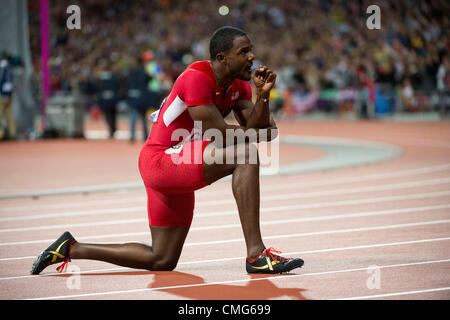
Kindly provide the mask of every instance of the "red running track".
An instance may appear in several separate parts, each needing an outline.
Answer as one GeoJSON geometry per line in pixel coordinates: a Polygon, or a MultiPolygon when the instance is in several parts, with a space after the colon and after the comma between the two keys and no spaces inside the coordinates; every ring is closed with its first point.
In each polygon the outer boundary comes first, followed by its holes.
{"type": "MultiPolygon", "coordinates": [[[[381,162],[353,167],[273,177],[261,177],[261,219],[263,236],[267,245],[282,251],[284,255],[304,258],[305,266],[289,274],[254,276],[245,273],[245,246],[229,181],[222,180],[198,192],[194,220],[176,272],[154,272],[127,269],[96,261],[72,260],[66,274],[57,274],[53,265],[40,276],[30,276],[29,271],[34,258],[64,231],[69,229],[80,242],[102,242],[151,241],[147,221],[145,192],[143,188],[117,191],[0,200],[0,299],[450,299],[450,124],[446,122],[413,123],[325,121],[321,122],[285,122],[280,124],[280,135],[298,135],[347,138],[387,143],[401,148],[402,156],[381,162]]],[[[10,142],[0,144],[0,195],[27,191],[130,182],[140,182],[137,161],[140,145],[121,141],[54,140],[29,142],[10,142]]],[[[280,163],[306,162],[324,157],[325,152],[311,148],[281,145],[280,150],[280,163]]]]}

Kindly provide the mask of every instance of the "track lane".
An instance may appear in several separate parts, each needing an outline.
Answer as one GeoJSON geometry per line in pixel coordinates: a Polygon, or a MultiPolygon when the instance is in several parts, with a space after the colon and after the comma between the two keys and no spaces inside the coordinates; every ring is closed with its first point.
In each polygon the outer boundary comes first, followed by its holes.
{"type": "MultiPolygon", "coordinates": [[[[280,276],[268,279],[254,278],[242,273],[244,246],[237,215],[230,190],[228,182],[221,181],[198,193],[198,206],[186,248],[183,252],[177,272],[158,275],[132,271],[96,261],[75,261],[82,271],[99,270],[98,274],[82,275],[82,286],[80,290],[70,290],[66,287],[68,276],[47,276],[29,277],[27,273],[33,256],[47,245],[44,240],[50,241],[61,232],[56,229],[41,229],[40,219],[52,225],[85,223],[87,218],[94,223],[113,222],[118,225],[95,225],[95,232],[88,226],[75,227],[82,237],[97,241],[149,241],[149,233],[146,224],[145,193],[138,190],[81,195],[2,200],[0,204],[0,282],[5,288],[5,299],[66,296],[71,299],[207,299],[234,297],[265,299],[338,299],[343,298],[382,299],[413,298],[433,299],[449,299],[449,262],[443,262],[450,257],[448,242],[450,213],[448,206],[450,152],[447,141],[450,136],[449,123],[400,124],[379,122],[355,123],[332,122],[328,123],[285,123],[280,126],[281,133],[305,135],[351,137],[395,144],[403,149],[402,157],[376,164],[296,175],[262,178],[262,227],[266,243],[287,253],[304,258],[308,263],[291,278],[280,276]],[[368,275],[367,268],[371,263],[386,267],[381,269],[381,289],[369,290],[365,285],[368,275]],[[88,214],[89,210],[126,209],[125,212],[88,214]],[[39,240],[39,243],[4,245],[5,241],[20,242],[39,240]],[[27,221],[26,215],[51,215],[27,221]],[[226,201],[217,208],[210,197],[226,201]],[[127,293],[101,294],[107,291],[124,291],[117,288],[126,288],[127,293]],[[45,292],[38,292],[35,287],[46,288],[45,292]],[[212,241],[224,241],[223,243],[201,244],[212,241]],[[272,290],[273,295],[257,294],[272,290]],[[178,288],[154,289],[171,286],[182,286],[178,288]],[[136,211],[126,211],[134,205],[136,211]],[[27,230],[2,231],[19,228],[27,230]],[[142,196],[145,201],[136,204],[142,196]],[[120,220],[132,220],[121,224],[120,220]],[[23,219],[8,219],[23,216],[23,219]],[[108,234],[117,236],[102,237],[108,234]]],[[[110,181],[133,176],[123,171],[110,181]]],[[[296,158],[295,149],[289,151],[289,162],[296,158]]],[[[120,164],[112,163],[111,169],[120,164]]]]}

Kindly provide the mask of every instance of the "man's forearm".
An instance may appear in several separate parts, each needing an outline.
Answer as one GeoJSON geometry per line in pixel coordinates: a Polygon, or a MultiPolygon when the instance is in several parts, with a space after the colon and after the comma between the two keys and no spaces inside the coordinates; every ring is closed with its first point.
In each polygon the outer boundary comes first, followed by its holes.
{"type": "Polygon", "coordinates": [[[255,102],[252,110],[247,120],[246,127],[249,128],[266,128],[271,126],[270,116],[269,101],[269,93],[258,93],[257,98],[255,102]]]}

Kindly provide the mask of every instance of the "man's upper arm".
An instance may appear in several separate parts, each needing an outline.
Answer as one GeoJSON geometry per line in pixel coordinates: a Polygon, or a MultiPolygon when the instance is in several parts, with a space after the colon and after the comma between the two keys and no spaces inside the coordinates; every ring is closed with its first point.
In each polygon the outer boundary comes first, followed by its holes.
{"type": "Polygon", "coordinates": [[[203,73],[199,71],[193,70],[189,70],[184,74],[181,82],[180,83],[180,98],[185,102],[188,107],[194,106],[205,105],[209,105],[213,104],[213,94],[214,90],[210,78],[203,73]]]}

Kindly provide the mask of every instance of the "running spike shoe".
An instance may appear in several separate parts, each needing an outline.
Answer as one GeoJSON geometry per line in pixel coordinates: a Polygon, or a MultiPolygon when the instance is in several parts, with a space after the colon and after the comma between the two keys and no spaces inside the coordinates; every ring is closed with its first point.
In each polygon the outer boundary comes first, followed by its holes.
{"type": "Polygon", "coordinates": [[[37,257],[32,266],[30,273],[34,275],[38,274],[48,266],[56,263],[63,262],[62,265],[57,268],[57,272],[62,272],[67,266],[67,264],[70,260],[70,250],[73,244],[77,242],[74,238],[70,233],[66,231],[52,244],[37,257]]]}
{"type": "Polygon", "coordinates": [[[270,248],[263,251],[258,257],[253,260],[246,259],[246,269],[248,273],[259,273],[274,274],[288,272],[296,268],[303,266],[304,262],[301,258],[287,258],[276,255],[273,253],[282,253],[272,248],[270,248]]]}

